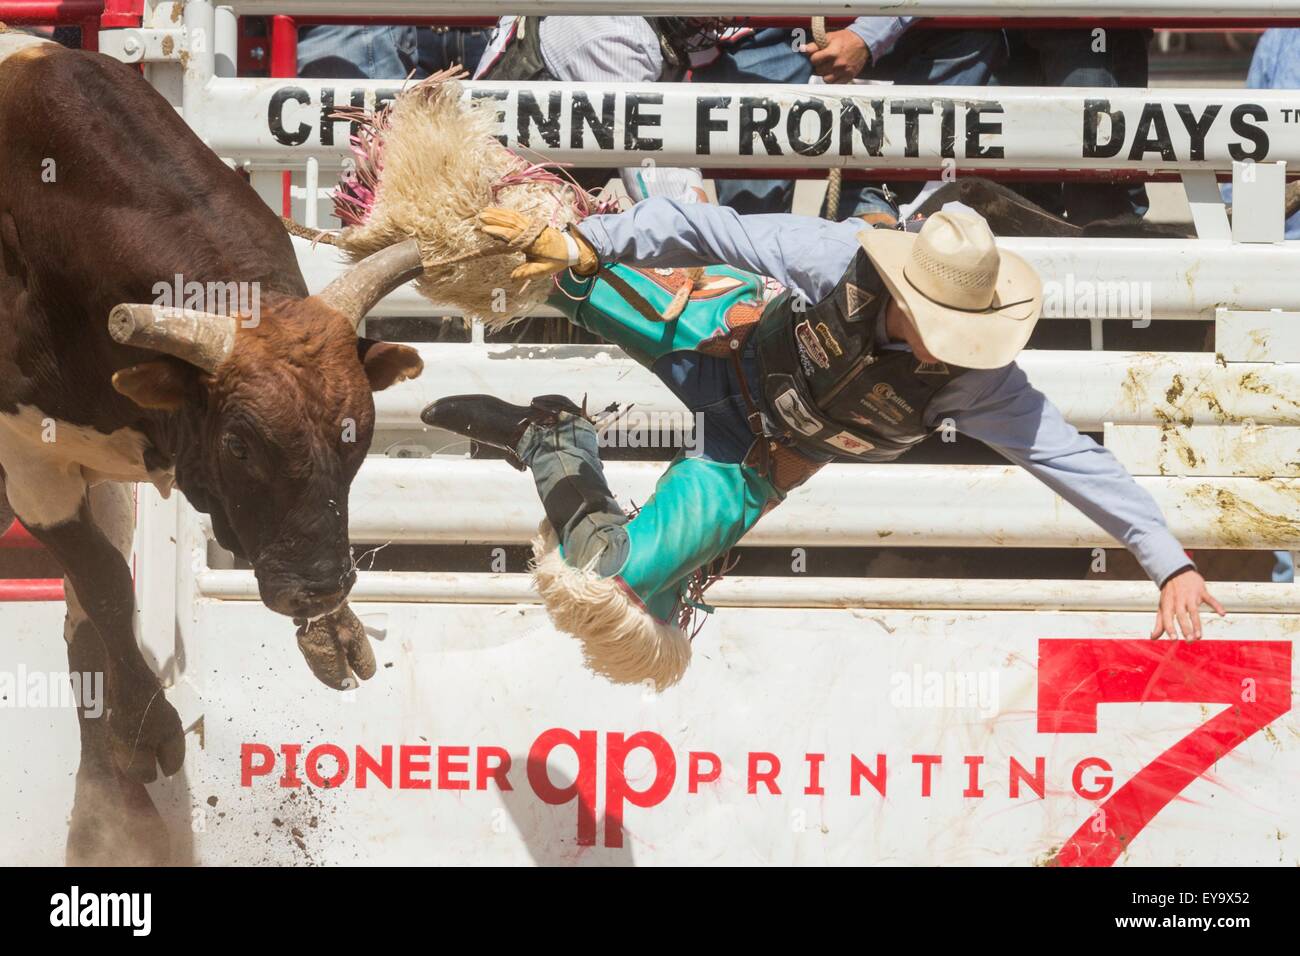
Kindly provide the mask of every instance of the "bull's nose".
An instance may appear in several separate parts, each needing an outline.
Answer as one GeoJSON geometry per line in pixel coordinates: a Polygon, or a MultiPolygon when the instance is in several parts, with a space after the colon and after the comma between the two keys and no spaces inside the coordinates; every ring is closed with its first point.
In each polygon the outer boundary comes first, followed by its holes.
{"type": "Polygon", "coordinates": [[[355,583],[357,575],[355,570],[349,568],[347,572],[314,582],[304,582],[301,589],[304,594],[314,598],[337,594],[344,597],[355,583]]]}
{"type": "Polygon", "coordinates": [[[315,618],[332,612],[342,605],[347,595],[346,590],[336,589],[322,592],[302,591],[288,599],[289,615],[298,618],[315,618]]]}

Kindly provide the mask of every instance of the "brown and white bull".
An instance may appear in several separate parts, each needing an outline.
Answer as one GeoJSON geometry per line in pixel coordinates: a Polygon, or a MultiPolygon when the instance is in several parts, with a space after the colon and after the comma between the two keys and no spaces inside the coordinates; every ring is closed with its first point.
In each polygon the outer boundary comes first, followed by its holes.
{"type": "Polygon", "coordinates": [[[71,671],[105,673],[106,720],[81,719],[82,755],[67,856],[76,863],[160,862],[166,857],[166,832],[141,783],[180,769],[185,749],[181,723],[136,643],[132,578],[127,562],[132,516],[128,483],[148,481],[167,492],[174,485],[211,520],[219,544],[252,563],[264,603],[278,613],[304,619],[330,613],[344,604],[355,577],[348,538],[348,491],[373,438],[374,392],[421,373],[421,360],[411,348],[357,338],[356,326],[378,299],[422,269],[414,241],[391,247],[358,264],[319,295],[310,297],[282,223],[238,174],[216,157],[134,69],[96,53],[70,50],[23,33],[0,33],[0,467],[11,510],[62,564],[69,587],[66,634],[71,671]],[[155,286],[178,277],[199,285],[241,283],[259,292],[258,316],[158,308],[155,286]]]}

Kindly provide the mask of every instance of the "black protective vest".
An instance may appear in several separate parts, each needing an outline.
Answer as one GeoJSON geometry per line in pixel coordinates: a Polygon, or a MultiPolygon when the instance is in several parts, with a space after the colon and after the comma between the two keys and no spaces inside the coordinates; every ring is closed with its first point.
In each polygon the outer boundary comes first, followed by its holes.
{"type": "Polygon", "coordinates": [[[757,331],[764,395],[769,411],[797,444],[835,455],[873,462],[891,461],[928,436],[931,430],[924,424],[927,407],[936,393],[967,370],[941,363],[921,363],[909,349],[876,349],[875,334],[879,312],[889,292],[862,249],[833,291],[815,305],[796,310],[797,301],[788,290],[767,305],[757,331]]]}
{"type": "MultiPolygon", "coordinates": [[[[540,23],[545,17],[523,16],[515,23],[515,33],[495,61],[480,79],[502,81],[543,81],[556,82],[557,78],[549,71],[541,52],[540,23]]],[[[658,82],[679,82],[684,78],[690,64],[688,54],[658,22],[659,18],[646,17],[659,40],[663,66],[658,82]]]]}

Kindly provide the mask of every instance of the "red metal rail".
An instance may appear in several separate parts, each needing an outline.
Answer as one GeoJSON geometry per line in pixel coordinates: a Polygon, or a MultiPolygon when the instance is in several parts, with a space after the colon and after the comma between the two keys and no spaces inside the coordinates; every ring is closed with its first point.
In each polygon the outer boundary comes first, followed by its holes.
{"type": "MultiPolygon", "coordinates": [[[[297,76],[297,28],[294,18],[285,16],[272,16],[270,26],[270,76],[280,78],[297,76]]],[[[289,218],[293,217],[291,188],[292,184],[292,172],[286,169],[282,174],[282,215],[289,218]]],[[[312,198],[308,197],[306,202],[313,202],[312,198]]]]}
{"type": "MultiPolygon", "coordinates": [[[[63,601],[65,597],[62,579],[0,579],[0,603],[27,601],[63,601]]],[[[43,546],[18,522],[14,522],[10,529],[0,537],[0,549],[19,550],[40,550],[43,546]]]]}
{"type": "Polygon", "coordinates": [[[0,22],[18,25],[79,25],[82,32],[82,49],[98,50],[98,37],[104,5],[103,0],[10,0],[10,2],[0,2],[0,22]]]}
{"type": "Polygon", "coordinates": [[[30,580],[0,580],[0,603],[33,602],[61,602],[65,600],[63,582],[59,579],[34,579],[30,580]]]}

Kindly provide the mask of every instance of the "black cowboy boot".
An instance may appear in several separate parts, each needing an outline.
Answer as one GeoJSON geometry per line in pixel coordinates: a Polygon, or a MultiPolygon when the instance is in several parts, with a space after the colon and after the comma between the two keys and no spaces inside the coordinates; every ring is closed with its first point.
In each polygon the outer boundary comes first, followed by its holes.
{"type": "Polygon", "coordinates": [[[528,427],[535,424],[544,427],[555,426],[561,411],[585,418],[584,410],[562,395],[547,395],[534,398],[529,406],[513,405],[491,395],[472,394],[451,396],[434,401],[423,410],[420,418],[427,425],[452,432],[504,451],[510,464],[518,470],[525,470],[525,465],[516,451],[528,427]]]}

